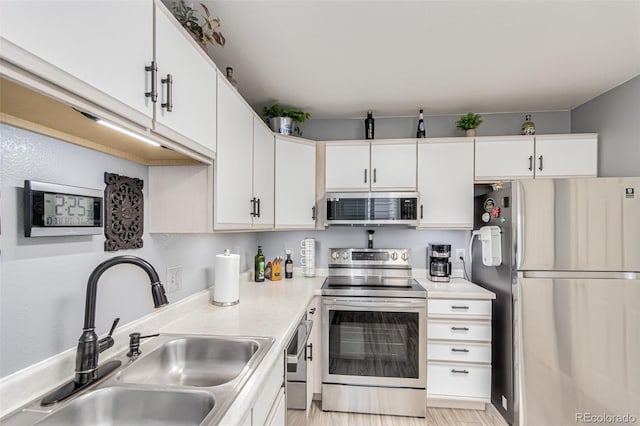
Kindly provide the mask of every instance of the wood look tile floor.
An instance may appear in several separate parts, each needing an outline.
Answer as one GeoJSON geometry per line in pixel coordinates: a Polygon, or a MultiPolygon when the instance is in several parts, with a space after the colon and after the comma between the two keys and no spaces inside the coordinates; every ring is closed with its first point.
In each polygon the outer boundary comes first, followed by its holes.
{"type": "Polygon", "coordinates": [[[427,426],[506,426],[507,424],[493,406],[488,405],[486,411],[474,410],[439,408],[427,408],[427,418],[419,418],[349,413],[329,412],[323,412],[320,407],[321,401],[313,401],[309,414],[306,418],[304,411],[294,410],[288,410],[288,426],[427,426]]]}

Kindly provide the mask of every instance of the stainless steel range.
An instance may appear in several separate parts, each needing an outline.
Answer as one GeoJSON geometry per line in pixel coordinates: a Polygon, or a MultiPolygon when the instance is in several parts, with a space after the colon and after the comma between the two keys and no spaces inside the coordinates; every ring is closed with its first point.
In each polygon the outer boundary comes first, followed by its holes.
{"type": "Polygon", "coordinates": [[[326,411],[342,411],[425,417],[426,413],[426,290],[412,278],[412,259],[410,249],[329,249],[329,272],[322,289],[323,307],[322,409],[326,411]]]}

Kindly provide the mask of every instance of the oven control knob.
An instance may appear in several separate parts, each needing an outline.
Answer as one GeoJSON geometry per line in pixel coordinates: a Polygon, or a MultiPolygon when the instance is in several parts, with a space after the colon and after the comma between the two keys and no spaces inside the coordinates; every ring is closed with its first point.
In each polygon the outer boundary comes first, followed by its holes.
{"type": "Polygon", "coordinates": [[[398,259],[398,254],[397,252],[393,252],[391,255],[391,259],[395,261],[398,259]]]}
{"type": "Polygon", "coordinates": [[[403,261],[407,261],[409,257],[408,253],[407,252],[403,252],[401,257],[403,261]]]}
{"type": "Polygon", "coordinates": [[[331,256],[332,256],[333,261],[334,260],[338,260],[338,259],[340,255],[341,254],[337,251],[333,251],[331,256]]]}
{"type": "Polygon", "coordinates": [[[342,257],[344,260],[348,260],[349,258],[349,253],[347,252],[343,252],[342,257]]]}

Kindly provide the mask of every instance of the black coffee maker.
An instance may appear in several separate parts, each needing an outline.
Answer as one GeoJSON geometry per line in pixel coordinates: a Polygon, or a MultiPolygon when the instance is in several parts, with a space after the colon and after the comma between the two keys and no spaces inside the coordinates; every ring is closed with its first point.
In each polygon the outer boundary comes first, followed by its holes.
{"type": "Polygon", "coordinates": [[[428,277],[431,281],[440,282],[449,282],[451,273],[451,262],[449,261],[451,250],[451,245],[442,243],[429,243],[427,250],[427,263],[429,267],[429,272],[428,277]]]}

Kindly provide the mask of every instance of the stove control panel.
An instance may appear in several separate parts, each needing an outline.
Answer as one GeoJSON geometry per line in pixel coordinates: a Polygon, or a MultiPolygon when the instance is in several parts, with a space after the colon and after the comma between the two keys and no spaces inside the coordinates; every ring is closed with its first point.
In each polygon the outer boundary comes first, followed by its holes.
{"type": "Polygon", "coordinates": [[[367,249],[345,248],[331,248],[329,251],[329,266],[368,266],[372,265],[379,266],[401,266],[407,268],[412,268],[412,262],[411,249],[367,249]]]}

